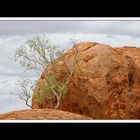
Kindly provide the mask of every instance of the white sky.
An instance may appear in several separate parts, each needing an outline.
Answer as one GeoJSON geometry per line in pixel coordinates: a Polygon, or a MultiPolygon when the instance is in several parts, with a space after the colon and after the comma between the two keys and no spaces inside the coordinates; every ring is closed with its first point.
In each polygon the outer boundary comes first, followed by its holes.
{"type": "Polygon", "coordinates": [[[131,46],[135,46],[140,47],[140,21],[1,21],[0,19],[0,113],[8,112],[10,111],[28,108],[24,104],[24,102],[19,100],[19,99],[10,94],[10,92],[16,92],[16,87],[15,82],[19,79],[24,75],[29,77],[32,79],[38,78],[38,76],[31,72],[23,73],[24,69],[17,63],[16,63],[11,59],[14,54],[16,48],[23,44],[27,40],[37,35],[42,35],[40,36],[49,38],[54,44],[58,44],[62,47],[66,48],[68,42],[70,38],[75,36],[75,38],[81,41],[93,41],[108,44],[114,47],[118,47],[126,45],[131,46]]]}

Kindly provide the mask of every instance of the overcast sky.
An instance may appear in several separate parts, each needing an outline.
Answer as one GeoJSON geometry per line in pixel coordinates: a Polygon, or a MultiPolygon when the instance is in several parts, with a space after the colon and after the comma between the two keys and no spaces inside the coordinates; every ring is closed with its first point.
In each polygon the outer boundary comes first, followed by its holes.
{"type": "Polygon", "coordinates": [[[39,35],[45,38],[49,38],[53,43],[65,48],[67,47],[67,43],[70,38],[74,37],[80,41],[93,41],[108,44],[114,47],[120,47],[126,45],[131,46],[135,46],[140,47],[140,21],[4,21],[0,20],[0,113],[8,112],[10,111],[27,108],[21,100],[20,102],[17,98],[10,94],[10,92],[16,92],[15,82],[19,79],[23,77],[23,75],[28,76],[31,80],[39,78],[38,76],[31,72],[24,73],[24,69],[17,63],[16,63],[11,59],[14,54],[16,48],[23,44],[26,40],[30,39],[35,36],[39,35]]]}

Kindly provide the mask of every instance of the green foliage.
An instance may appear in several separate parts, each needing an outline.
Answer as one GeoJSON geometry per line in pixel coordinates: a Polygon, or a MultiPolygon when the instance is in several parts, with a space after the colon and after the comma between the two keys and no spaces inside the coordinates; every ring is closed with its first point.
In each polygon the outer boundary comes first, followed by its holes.
{"type": "MultiPolygon", "coordinates": [[[[63,97],[67,92],[67,87],[70,80],[74,71],[74,65],[75,65],[77,61],[75,56],[74,62],[71,63],[73,64],[70,64],[66,61],[64,56],[65,50],[60,50],[58,45],[54,45],[48,40],[50,39],[45,39],[39,36],[33,38],[28,40],[22,45],[18,48],[16,50],[15,55],[14,57],[15,61],[19,61],[20,65],[25,68],[25,70],[33,71],[38,74],[42,73],[46,67],[50,64],[52,65],[53,74],[48,76],[47,77],[46,82],[40,92],[35,98],[37,102],[42,103],[47,100],[47,101],[51,101],[51,108],[52,106],[52,101],[56,101],[56,104],[52,107],[58,108],[63,97]],[[57,80],[54,76],[56,71],[55,66],[56,59],[63,61],[66,65],[68,70],[68,74],[65,82],[61,82],[57,80]]],[[[28,106],[28,100],[32,97],[31,95],[33,92],[33,87],[36,87],[36,86],[40,88],[40,82],[36,80],[32,86],[32,87],[28,87],[29,85],[26,80],[24,83],[20,83],[20,88],[22,88],[19,92],[19,98],[25,101],[28,106]]],[[[76,43],[77,45],[77,39],[76,41],[74,37],[70,41],[70,43],[73,47],[76,43]]]]}
{"type": "Polygon", "coordinates": [[[47,76],[46,82],[40,93],[37,98],[37,101],[40,103],[44,102],[44,101],[47,97],[47,100],[51,100],[56,97],[54,95],[54,91],[56,92],[58,96],[64,97],[64,96],[67,92],[67,87],[66,85],[65,87],[63,82],[59,82],[53,75],[48,75],[50,76],[47,76]]]}
{"type": "Polygon", "coordinates": [[[58,49],[59,47],[58,45],[54,45],[48,40],[50,39],[44,39],[39,36],[38,36],[28,40],[25,43],[16,49],[15,55],[14,57],[15,61],[19,61],[20,65],[23,67],[27,70],[33,71],[39,74],[45,69],[47,65],[53,61],[63,53],[63,49],[62,51],[58,49]]]}
{"type": "Polygon", "coordinates": [[[37,80],[35,80],[34,83],[34,87],[39,85],[39,81],[37,80]]]}

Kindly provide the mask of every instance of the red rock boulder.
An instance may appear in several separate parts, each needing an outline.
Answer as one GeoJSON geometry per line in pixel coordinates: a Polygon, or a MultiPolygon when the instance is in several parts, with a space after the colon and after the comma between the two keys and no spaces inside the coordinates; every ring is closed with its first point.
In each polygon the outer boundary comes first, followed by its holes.
{"type": "MultiPolygon", "coordinates": [[[[61,102],[59,110],[62,110],[76,113],[86,115],[94,119],[140,119],[139,111],[140,105],[138,100],[140,93],[140,72],[138,67],[131,57],[125,55],[118,50],[108,45],[96,43],[97,42],[84,42],[76,45],[71,49],[66,52],[64,56],[65,61],[69,64],[75,60],[75,58],[79,60],[77,62],[74,66],[74,72],[71,79],[69,84],[67,93],[61,102]]],[[[32,103],[32,108],[50,108],[49,103],[48,105],[47,101],[41,104],[36,101],[36,97],[38,97],[40,93],[41,88],[43,88],[46,79],[48,75],[52,73],[53,69],[50,64],[44,71],[41,76],[39,80],[39,86],[35,87],[32,103]]],[[[62,81],[66,79],[67,75],[67,68],[65,64],[58,59],[56,62],[55,75],[58,80],[62,81]]]]}

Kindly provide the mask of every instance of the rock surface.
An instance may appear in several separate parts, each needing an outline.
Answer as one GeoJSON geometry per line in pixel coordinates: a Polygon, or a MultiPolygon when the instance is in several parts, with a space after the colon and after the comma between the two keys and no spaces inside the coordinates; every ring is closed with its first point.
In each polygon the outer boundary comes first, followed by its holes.
{"type": "MultiPolygon", "coordinates": [[[[94,119],[139,119],[140,117],[140,76],[140,72],[139,68],[135,62],[132,58],[126,55],[119,49],[112,48],[111,46],[94,42],[84,42],[76,45],[71,49],[66,52],[64,56],[65,61],[70,64],[73,60],[78,59],[77,63],[74,66],[74,72],[69,84],[68,90],[60,105],[59,109],[80,114],[86,115],[94,119]]],[[[41,88],[43,88],[47,75],[51,74],[53,70],[52,65],[49,65],[44,71],[41,76],[39,80],[39,86],[35,87],[32,103],[32,107],[35,108],[50,108],[50,107],[47,101],[41,104],[37,102],[36,98],[39,96],[41,88]]],[[[67,76],[67,68],[65,64],[58,59],[56,66],[55,77],[61,81],[65,80],[67,76]]]]}
{"type": "Polygon", "coordinates": [[[140,69],[140,48],[129,46],[124,46],[126,47],[116,48],[120,53],[124,53],[123,54],[128,56],[132,58],[138,66],[140,69]]]}
{"type": "Polygon", "coordinates": [[[23,110],[11,112],[10,113],[0,114],[0,120],[91,120],[91,118],[77,114],[72,113],[58,110],[46,109],[34,109],[30,110],[23,110]]]}

